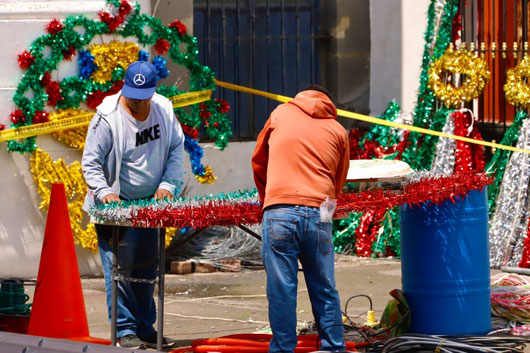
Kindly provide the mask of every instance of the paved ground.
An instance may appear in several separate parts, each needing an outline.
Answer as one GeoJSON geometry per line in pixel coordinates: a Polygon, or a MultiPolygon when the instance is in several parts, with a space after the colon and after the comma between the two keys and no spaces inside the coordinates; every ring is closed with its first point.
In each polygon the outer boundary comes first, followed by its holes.
{"type": "MultiPolygon", "coordinates": [[[[265,274],[263,270],[244,270],[237,273],[219,272],[202,274],[198,273],[186,275],[166,275],[165,315],[164,320],[164,334],[176,340],[178,346],[186,346],[195,339],[217,337],[237,333],[249,333],[268,330],[267,305],[265,294],[265,274]]],[[[399,260],[391,259],[370,259],[347,256],[337,256],[336,269],[337,286],[343,307],[349,297],[358,294],[366,294],[372,298],[377,320],[379,319],[386,304],[391,298],[388,293],[395,288],[401,288],[401,269],[399,260]]],[[[110,339],[110,325],[107,318],[103,278],[82,279],[86,307],[91,336],[110,339]]],[[[301,326],[312,320],[311,308],[302,274],[299,278],[298,317],[301,326]]],[[[367,298],[355,298],[348,304],[348,316],[359,316],[358,322],[364,323],[369,304],[367,298]]]]}

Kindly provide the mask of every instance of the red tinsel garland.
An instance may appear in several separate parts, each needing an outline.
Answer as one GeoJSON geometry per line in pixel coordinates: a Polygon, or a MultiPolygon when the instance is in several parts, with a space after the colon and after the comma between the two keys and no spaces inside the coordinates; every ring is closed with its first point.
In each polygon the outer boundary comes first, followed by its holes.
{"type": "Polygon", "coordinates": [[[215,102],[218,104],[217,109],[219,112],[225,114],[229,112],[230,108],[230,107],[227,101],[223,99],[215,98],[215,102]]]}
{"type": "MultiPolygon", "coordinates": [[[[455,172],[459,173],[476,172],[483,172],[485,165],[485,159],[483,147],[481,146],[461,141],[456,141],[455,162],[455,172]]],[[[455,135],[473,138],[473,139],[482,140],[482,137],[475,123],[470,133],[469,129],[473,121],[474,117],[467,112],[462,111],[458,111],[451,114],[454,121],[454,131],[455,135]]]]}
{"type": "Polygon", "coordinates": [[[199,136],[199,132],[197,128],[193,128],[187,125],[181,123],[181,126],[184,133],[185,134],[192,138],[192,139],[197,140],[199,136]]]}
{"type": "Polygon", "coordinates": [[[522,257],[518,265],[518,267],[525,268],[530,268],[530,218],[528,221],[527,231],[526,236],[523,243],[523,248],[522,257]]]}
{"type": "Polygon", "coordinates": [[[49,116],[48,112],[44,111],[35,111],[35,115],[33,118],[33,124],[35,124],[47,122],[49,121],[49,116]]]}
{"type": "Polygon", "coordinates": [[[22,110],[18,109],[17,109],[10,114],[10,118],[11,122],[17,125],[25,122],[25,118],[23,113],[22,110]]]}
{"type": "Polygon", "coordinates": [[[62,96],[60,86],[58,82],[52,80],[50,72],[45,72],[41,81],[41,84],[45,87],[46,93],[48,96],[48,105],[55,106],[59,101],[64,100],[64,97],[62,96]]]}
{"type": "Polygon", "coordinates": [[[101,11],[97,13],[103,23],[106,23],[108,27],[110,32],[114,32],[117,28],[119,26],[124,22],[126,16],[131,12],[132,8],[130,4],[126,0],[122,0],[118,9],[118,14],[117,16],[105,11],[101,11]]]}
{"type": "Polygon", "coordinates": [[[187,29],[185,25],[181,22],[178,20],[174,20],[173,22],[168,25],[168,27],[175,29],[176,29],[179,34],[180,35],[182,36],[186,34],[187,33],[187,29]]]}
{"type": "Polygon", "coordinates": [[[341,195],[338,200],[338,204],[335,213],[335,218],[343,218],[352,212],[365,212],[368,210],[385,209],[389,209],[399,205],[416,205],[426,201],[430,201],[435,204],[439,204],[448,200],[455,202],[458,197],[467,196],[467,192],[471,190],[479,190],[493,182],[493,179],[483,174],[456,174],[451,176],[445,177],[428,179],[415,183],[406,185],[402,191],[386,190],[372,190],[359,193],[349,193],[341,195]]]}
{"type": "MultiPolygon", "coordinates": [[[[471,153],[473,158],[474,172],[484,172],[486,163],[484,151],[484,147],[476,144],[471,144],[471,153]]],[[[475,126],[471,133],[470,138],[477,140],[483,140],[482,136],[480,132],[475,126]]]]}
{"type": "Polygon", "coordinates": [[[113,85],[109,90],[105,92],[100,90],[96,90],[90,93],[87,98],[86,102],[87,106],[93,109],[96,109],[105,97],[112,95],[120,91],[125,81],[121,80],[120,81],[116,81],[113,85]]]}
{"type": "Polygon", "coordinates": [[[60,21],[55,18],[47,24],[46,28],[47,32],[53,35],[55,35],[63,30],[64,26],[60,21]]]}
{"type": "Polygon", "coordinates": [[[35,61],[35,57],[29,52],[25,50],[20,54],[19,54],[17,59],[19,67],[24,70],[29,68],[33,63],[35,61]]]}
{"type": "MultiPolygon", "coordinates": [[[[381,218],[385,210],[400,205],[413,205],[428,201],[438,204],[449,200],[455,202],[458,198],[466,196],[469,190],[479,190],[492,183],[493,179],[483,174],[457,174],[452,176],[427,179],[407,185],[400,191],[386,190],[372,190],[359,193],[348,193],[340,196],[334,218],[345,218],[349,213],[374,211],[371,216],[366,216],[366,226],[357,232],[370,231],[364,235],[359,234],[359,238],[363,238],[362,243],[358,244],[361,251],[366,253],[366,246],[371,238],[370,245],[378,231],[381,218]],[[373,228],[366,228],[369,222],[373,223],[373,228]],[[368,221],[370,217],[377,222],[368,221]]],[[[261,205],[248,203],[249,202],[221,201],[212,201],[196,206],[189,206],[169,207],[165,209],[154,209],[147,207],[135,211],[135,215],[130,217],[133,225],[141,227],[151,226],[176,227],[181,228],[186,227],[203,228],[207,226],[218,225],[251,224],[260,222],[262,217],[261,205]]]]}
{"type": "Polygon", "coordinates": [[[462,26],[462,18],[460,6],[459,6],[453,20],[451,38],[452,43],[457,47],[458,47],[458,42],[462,41],[461,40],[462,26]]]}
{"type": "Polygon", "coordinates": [[[371,248],[374,241],[375,241],[380,228],[381,223],[386,213],[387,209],[377,209],[375,210],[370,210],[362,215],[359,226],[355,231],[355,244],[356,254],[361,257],[368,257],[372,254],[371,248]]]}
{"type": "Polygon", "coordinates": [[[366,139],[362,145],[360,142],[363,137],[363,132],[357,128],[355,129],[350,129],[349,136],[349,141],[350,159],[365,159],[382,158],[393,153],[398,152],[395,159],[400,159],[407,145],[410,131],[405,131],[402,140],[397,144],[387,147],[380,146],[380,143],[374,140],[366,139]]]}
{"type": "Polygon", "coordinates": [[[196,229],[201,229],[213,225],[227,226],[237,224],[255,224],[261,221],[262,215],[261,204],[239,203],[232,203],[224,201],[210,201],[200,206],[190,206],[178,208],[168,208],[160,210],[154,210],[149,208],[145,208],[138,211],[137,216],[132,219],[133,226],[141,226],[139,227],[152,226],[177,227],[177,228],[192,227],[196,229]]]}
{"type": "Polygon", "coordinates": [[[162,38],[160,38],[155,42],[154,47],[157,54],[160,55],[164,54],[168,51],[170,44],[168,41],[162,38]]]}
{"type": "Polygon", "coordinates": [[[73,55],[74,56],[76,53],[76,51],[73,45],[70,45],[68,49],[63,51],[62,53],[63,55],[63,60],[70,61],[73,55]]]}

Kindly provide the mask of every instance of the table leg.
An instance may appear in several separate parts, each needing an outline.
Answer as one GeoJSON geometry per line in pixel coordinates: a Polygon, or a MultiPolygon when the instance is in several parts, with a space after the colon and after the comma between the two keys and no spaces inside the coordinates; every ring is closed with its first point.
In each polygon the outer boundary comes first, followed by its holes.
{"type": "Polygon", "coordinates": [[[113,226],[112,229],[112,277],[111,300],[111,344],[116,347],[117,339],[117,292],[118,270],[118,253],[119,231],[119,226],[113,226]]]}
{"type": "Polygon", "coordinates": [[[165,232],[162,232],[158,227],[159,247],[159,270],[158,277],[159,275],[158,284],[158,315],[157,322],[158,320],[157,345],[157,351],[162,352],[163,332],[164,292],[165,261],[165,232]]]}

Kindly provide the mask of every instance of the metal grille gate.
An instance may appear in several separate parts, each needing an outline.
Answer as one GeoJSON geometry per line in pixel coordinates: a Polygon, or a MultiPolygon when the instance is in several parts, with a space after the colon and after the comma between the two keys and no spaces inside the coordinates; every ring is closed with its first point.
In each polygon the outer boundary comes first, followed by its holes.
{"type": "MultiPolygon", "coordinates": [[[[194,35],[198,39],[200,63],[211,67],[219,80],[237,84],[282,95],[293,96],[301,89],[311,83],[320,83],[320,72],[318,54],[318,40],[327,36],[319,35],[319,0],[194,0],[194,35]]],[[[226,99],[231,107],[229,115],[232,121],[233,139],[238,140],[256,139],[270,112],[279,104],[265,98],[218,88],[214,94],[215,97],[226,99]]]]}
{"type": "Polygon", "coordinates": [[[478,55],[482,55],[487,62],[491,73],[490,80],[482,96],[478,101],[478,111],[482,133],[486,139],[500,140],[505,132],[507,127],[513,120],[515,112],[515,107],[505,100],[503,87],[506,80],[506,72],[515,66],[528,52],[529,10],[529,0],[460,0],[460,15],[455,22],[462,25],[461,37],[467,48],[476,51],[478,55]]]}

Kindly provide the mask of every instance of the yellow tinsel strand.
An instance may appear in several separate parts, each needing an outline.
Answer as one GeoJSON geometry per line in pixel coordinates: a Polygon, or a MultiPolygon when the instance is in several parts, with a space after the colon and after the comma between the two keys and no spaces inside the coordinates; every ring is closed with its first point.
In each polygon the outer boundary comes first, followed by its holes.
{"type": "Polygon", "coordinates": [[[170,227],[172,228],[166,228],[165,239],[165,247],[167,248],[170,244],[172,239],[175,235],[178,229],[170,227]]]}
{"type": "Polygon", "coordinates": [[[104,83],[112,79],[112,72],[117,66],[121,66],[125,70],[133,62],[137,61],[139,48],[136,44],[128,42],[111,41],[113,42],[106,44],[94,45],[89,48],[90,52],[94,57],[94,63],[98,66],[97,70],[92,73],[91,78],[97,82],[104,83]]]}
{"type": "Polygon", "coordinates": [[[41,198],[40,208],[47,211],[49,207],[49,202],[51,191],[51,184],[59,182],[63,183],[65,186],[71,225],[75,243],[86,249],[93,251],[97,251],[97,237],[95,232],[95,228],[92,224],[88,224],[84,230],[82,226],[83,216],[82,207],[87,190],[87,187],[82,174],[80,163],[76,161],[67,167],[62,158],[54,162],[48,153],[38,147],[34,152],[30,161],[33,179],[37,188],[37,192],[41,198]]]}
{"type": "Polygon", "coordinates": [[[208,183],[209,184],[213,184],[216,178],[218,177],[214,176],[212,168],[209,166],[205,166],[205,171],[203,176],[201,176],[197,175],[196,177],[199,182],[199,183],[204,184],[208,183]]]}
{"type": "Polygon", "coordinates": [[[526,55],[514,68],[508,70],[506,76],[506,82],[504,86],[505,96],[508,101],[512,104],[527,109],[530,107],[530,87],[526,81],[530,76],[530,58],[526,55]]]}

